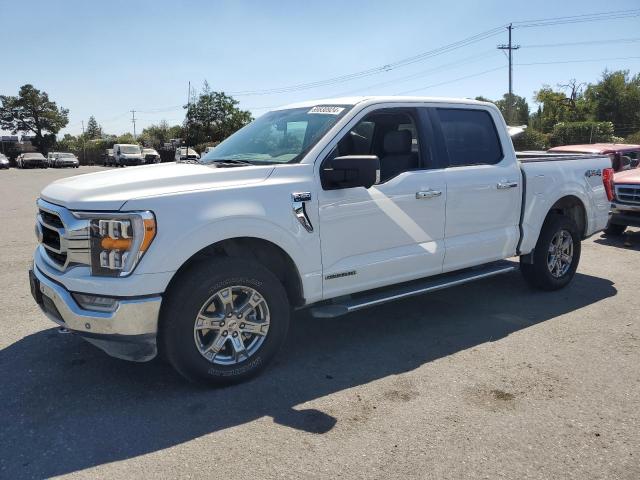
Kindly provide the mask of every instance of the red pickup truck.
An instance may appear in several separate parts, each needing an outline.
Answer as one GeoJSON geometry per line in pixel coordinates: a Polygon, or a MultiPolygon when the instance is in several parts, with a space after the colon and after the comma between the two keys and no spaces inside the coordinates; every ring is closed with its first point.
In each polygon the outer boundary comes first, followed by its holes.
{"type": "Polygon", "coordinates": [[[626,144],[600,143],[598,144],[570,145],[551,148],[548,152],[553,153],[609,154],[612,159],[612,165],[615,171],[614,180],[614,196],[611,206],[610,218],[605,232],[610,235],[621,235],[628,226],[640,227],[640,169],[636,168],[640,157],[640,145],[626,144]]]}
{"type": "Polygon", "coordinates": [[[640,169],[635,169],[619,172],[614,175],[614,197],[612,201],[610,218],[606,230],[606,234],[617,235],[621,235],[628,226],[640,227],[640,169]]]}

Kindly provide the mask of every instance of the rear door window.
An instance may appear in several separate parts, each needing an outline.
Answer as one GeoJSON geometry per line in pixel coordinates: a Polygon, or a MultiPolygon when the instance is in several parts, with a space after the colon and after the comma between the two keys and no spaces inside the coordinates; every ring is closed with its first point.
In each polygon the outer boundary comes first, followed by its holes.
{"type": "Polygon", "coordinates": [[[484,164],[494,165],[500,162],[503,157],[503,152],[495,125],[489,113],[483,110],[469,109],[451,109],[437,108],[436,113],[440,124],[449,161],[449,166],[453,167],[484,164]]]}

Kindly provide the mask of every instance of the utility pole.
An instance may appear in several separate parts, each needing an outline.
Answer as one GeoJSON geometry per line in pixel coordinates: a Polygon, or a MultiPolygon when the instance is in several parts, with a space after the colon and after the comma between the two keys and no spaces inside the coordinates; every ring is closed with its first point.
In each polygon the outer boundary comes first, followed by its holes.
{"type": "Polygon", "coordinates": [[[84,120],[82,120],[82,124],[83,140],[83,161],[86,165],[86,141],[84,125],[84,120]]]}
{"type": "Polygon", "coordinates": [[[136,138],[136,125],[135,110],[131,110],[132,116],[133,129],[134,141],[136,138]]]}
{"type": "Polygon", "coordinates": [[[498,49],[508,51],[508,60],[509,64],[508,73],[509,85],[508,90],[507,113],[507,123],[508,125],[512,118],[513,92],[512,77],[513,64],[512,59],[512,51],[520,48],[520,45],[512,45],[512,24],[507,25],[508,33],[508,45],[502,44],[497,46],[498,49]]]}
{"type": "Polygon", "coordinates": [[[189,144],[188,146],[189,127],[189,123],[190,95],[190,80],[188,83],[188,99],[187,108],[186,125],[185,146],[186,144],[185,156],[188,160],[188,152],[189,144]]]}

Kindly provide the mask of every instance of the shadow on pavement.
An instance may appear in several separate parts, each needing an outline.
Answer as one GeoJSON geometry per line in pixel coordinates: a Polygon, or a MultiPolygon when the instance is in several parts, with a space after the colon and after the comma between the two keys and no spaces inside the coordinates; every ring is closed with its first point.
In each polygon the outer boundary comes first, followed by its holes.
{"type": "Polygon", "coordinates": [[[390,304],[332,320],[315,320],[303,311],[295,314],[287,343],[276,362],[259,377],[247,383],[222,389],[211,389],[186,383],[169,366],[159,362],[136,364],[110,358],[81,339],[70,335],[59,335],[53,328],[31,335],[0,351],[0,406],[0,476],[4,478],[51,477],[153,452],[266,416],[283,425],[318,434],[329,432],[338,420],[316,409],[300,410],[296,406],[338,391],[418,368],[431,361],[486,342],[498,340],[514,332],[616,295],[616,290],[609,280],[579,274],[566,290],[550,293],[536,292],[527,288],[518,273],[514,272],[500,277],[390,304]]]}
{"type": "Polygon", "coordinates": [[[603,234],[600,238],[597,238],[594,242],[601,245],[612,246],[629,250],[640,250],[640,231],[627,228],[627,230],[621,235],[616,236],[603,234]]]}

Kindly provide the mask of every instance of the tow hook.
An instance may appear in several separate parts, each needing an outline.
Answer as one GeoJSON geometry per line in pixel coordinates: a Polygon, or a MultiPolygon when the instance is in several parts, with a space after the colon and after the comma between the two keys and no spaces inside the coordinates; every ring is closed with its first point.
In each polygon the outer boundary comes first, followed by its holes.
{"type": "Polygon", "coordinates": [[[59,327],[57,330],[59,334],[69,334],[70,332],[71,331],[64,327],[59,327]]]}

